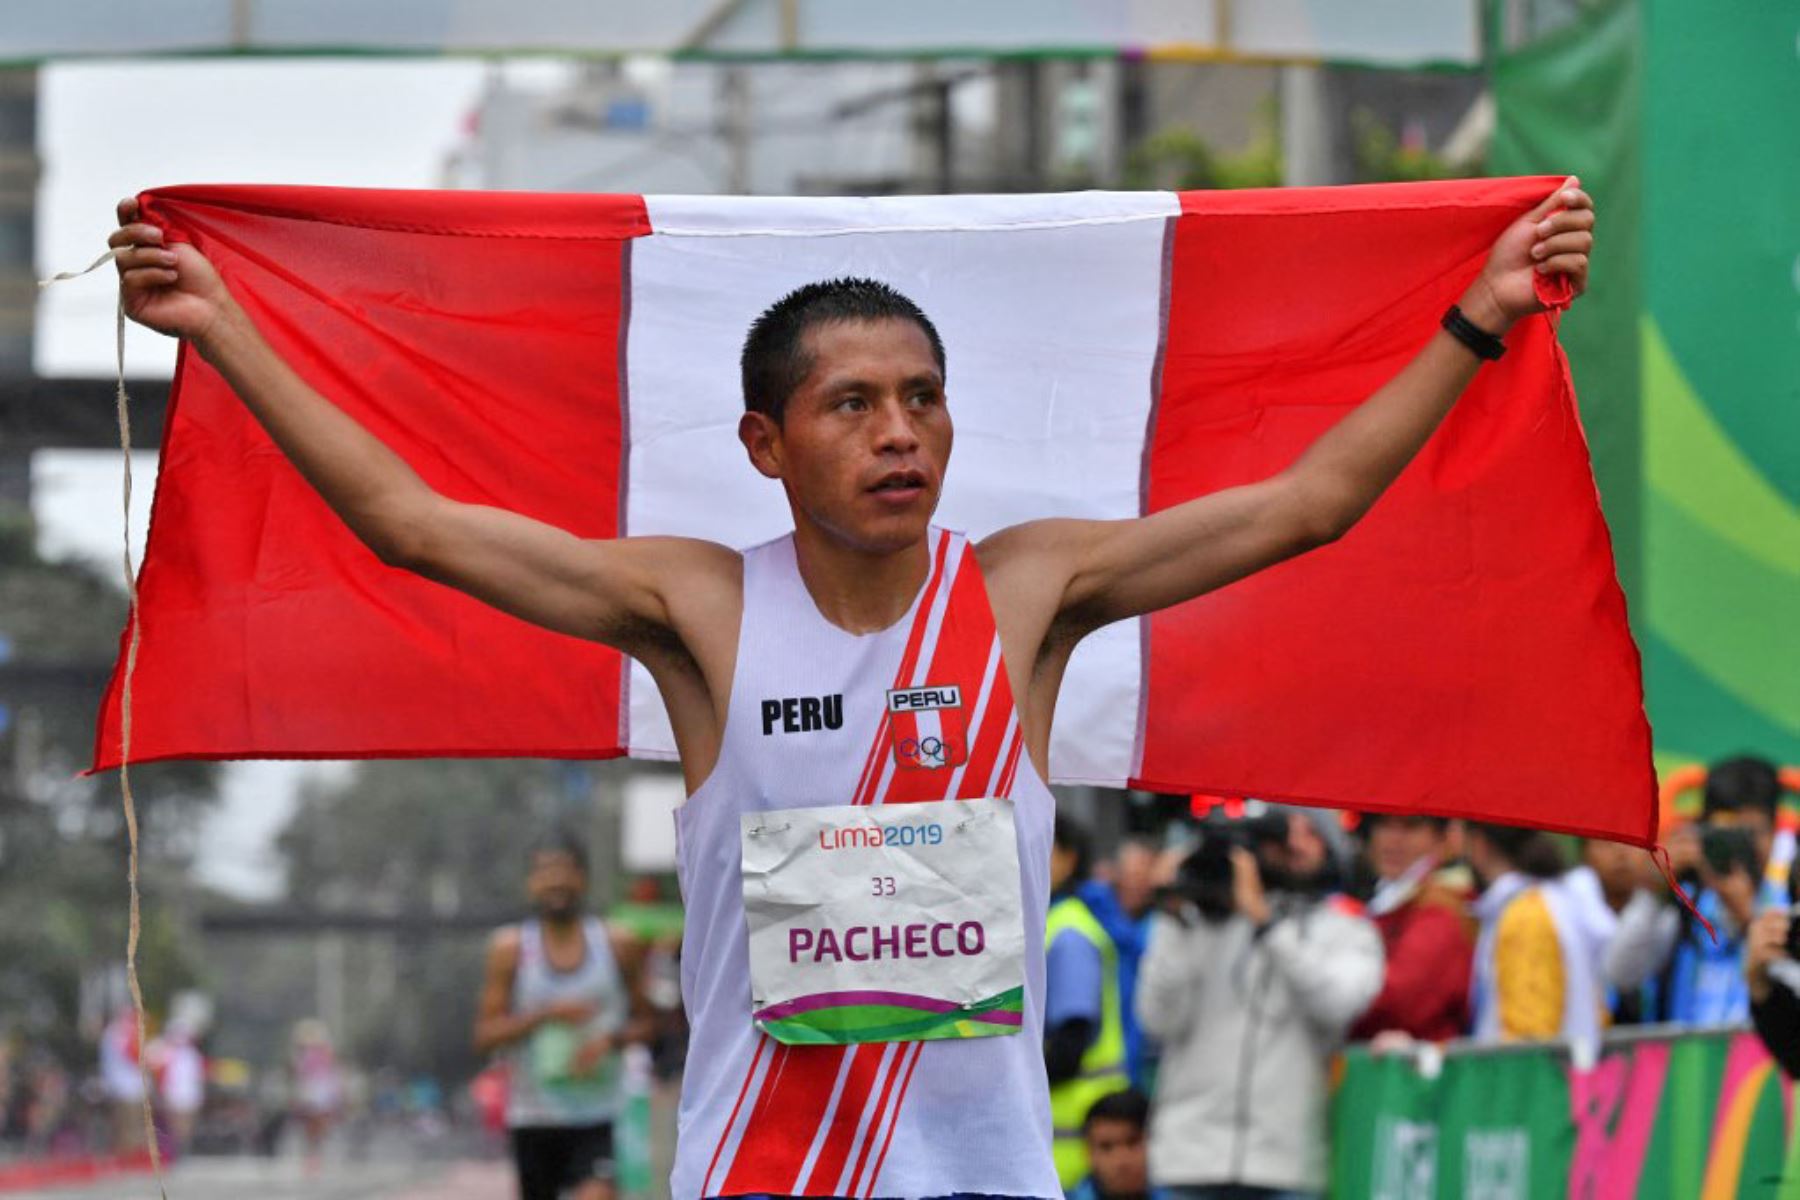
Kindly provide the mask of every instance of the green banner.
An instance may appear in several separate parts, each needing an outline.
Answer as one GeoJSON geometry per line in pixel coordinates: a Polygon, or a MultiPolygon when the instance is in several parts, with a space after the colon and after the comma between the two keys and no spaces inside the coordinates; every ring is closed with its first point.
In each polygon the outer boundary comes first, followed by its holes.
{"type": "Polygon", "coordinates": [[[1575,174],[1594,198],[1599,218],[1588,293],[1562,320],[1558,335],[1569,357],[1603,507],[1611,531],[1620,580],[1632,605],[1633,625],[1642,625],[1642,437],[1638,347],[1641,281],[1640,218],[1642,199],[1640,148],[1641,33],[1637,0],[1602,0],[1556,31],[1495,59],[1492,76],[1497,116],[1487,167],[1494,175],[1575,174]]]}
{"type": "Polygon", "coordinates": [[[1707,759],[1747,749],[1800,764],[1800,133],[1800,71],[1795,58],[1800,9],[1792,0],[1740,0],[1723,9],[1682,0],[1646,0],[1642,349],[1648,637],[1640,622],[1659,749],[1707,759]]]}
{"type": "Polygon", "coordinates": [[[1800,764],[1800,337],[1800,157],[1792,114],[1800,113],[1800,71],[1794,67],[1800,10],[1791,0],[1743,0],[1726,9],[1679,0],[1598,0],[1574,8],[1555,30],[1498,53],[1493,73],[1498,116],[1490,163],[1497,173],[1577,172],[1596,197],[1600,215],[1592,290],[1562,325],[1644,663],[1650,713],[1661,760],[1710,760],[1745,751],[1800,764]]]}
{"type": "Polygon", "coordinates": [[[1665,1200],[1800,1197],[1800,1162],[1788,1169],[1795,1146],[1790,1122],[1791,1088],[1754,1035],[1726,1033],[1634,1038],[1608,1046],[1591,1070],[1573,1070],[1565,1053],[1554,1045],[1450,1053],[1422,1068],[1412,1056],[1350,1052],[1333,1106],[1332,1195],[1343,1200],[1427,1200],[1476,1197],[1485,1200],[1573,1197],[1615,1200],[1665,1200]]]}

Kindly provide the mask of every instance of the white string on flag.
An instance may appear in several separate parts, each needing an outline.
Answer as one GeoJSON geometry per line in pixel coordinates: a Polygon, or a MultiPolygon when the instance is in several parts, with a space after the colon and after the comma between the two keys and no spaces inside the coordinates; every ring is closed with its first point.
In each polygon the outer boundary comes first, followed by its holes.
{"type": "MultiPolygon", "coordinates": [[[[129,636],[121,692],[120,740],[120,779],[123,809],[128,835],[128,870],[129,914],[127,953],[127,981],[134,1008],[143,1121],[147,1147],[162,1200],[168,1200],[152,1110],[152,1079],[148,1063],[146,1014],[137,967],[137,955],[141,931],[139,876],[139,835],[136,809],[129,778],[132,713],[132,688],[140,640],[138,590],[129,532],[130,506],[133,486],[128,395],[125,380],[125,315],[123,286],[121,281],[115,316],[116,380],[116,409],[123,463],[123,574],[129,602],[128,617],[129,636]]],[[[39,289],[84,276],[119,256],[121,249],[110,249],[81,271],[59,273],[38,282],[39,289]]]]}

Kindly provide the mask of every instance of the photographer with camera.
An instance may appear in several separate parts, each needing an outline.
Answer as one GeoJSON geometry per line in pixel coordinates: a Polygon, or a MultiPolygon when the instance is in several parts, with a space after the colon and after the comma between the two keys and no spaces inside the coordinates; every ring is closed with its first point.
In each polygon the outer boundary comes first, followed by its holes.
{"type": "Polygon", "coordinates": [[[1692,898],[1695,910],[1715,927],[1716,940],[1671,897],[1650,867],[1637,893],[1625,906],[1605,964],[1607,982],[1624,992],[1650,984],[1656,1001],[1650,1009],[1664,1021],[1712,1025],[1749,1020],[1751,1000],[1746,979],[1746,937],[1758,908],[1758,895],[1770,852],[1781,785],[1775,767],[1763,759],[1745,756],[1714,764],[1705,777],[1701,822],[1676,828],[1667,840],[1670,866],[1692,898]]]}
{"type": "Polygon", "coordinates": [[[1261,815],[1233,820],[1210,817],[1200,824],[1201,843],[1180,867],[1156,917],[1138,981],[1137,1012],[1146,1032],[1164,1046],[1151,1121],[1151,1176],[1174,1200],[1323,1194],[1327,1181],[1328,1153],[1326,1123],[1329,1060],[1382,984],[1384,951],[1375,927],[1338,893],[1347,856],[1337,849],[1344,839],[1334,814],[1272,807],[1261,815]]]}
{"type": "Polygon", "coordinates": [[[1746,941],[1745,974],[1751,1017],[1757,1033],[1770,1053],[1789,1077],[1800,1077],[1800,960],[1800,926],[1794,925],[1791,908],[1777,908],[1764,912],[1751,923],[1746,941]]]}

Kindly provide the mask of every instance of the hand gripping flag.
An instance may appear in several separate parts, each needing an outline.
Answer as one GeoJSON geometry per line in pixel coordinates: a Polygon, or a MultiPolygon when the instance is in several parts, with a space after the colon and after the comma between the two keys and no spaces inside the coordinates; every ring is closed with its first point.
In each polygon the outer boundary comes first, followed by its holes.
{"type": "MultiPolygon", "coordinates": [[[[943,332],[957,439],[938,520],[976,536],[1039,516],[1128,518],[1278,471],[1420,349],[1502,229],[1560,182],[1549,177],[1277,191],[809,199],[490,194],[219,186],[161,188],[140,197],[146,217],[208,253],[273,345],[309,380],[449,497],[510,508],[590,538],[680,533],[747,547],[790,527],[781,488],[751,471],[736,440],[739,345],[752,318],[791,287],[832,275],[873,275],[916,299],[943,332]]],[[[1522,322],[1389,495],[1342,541],[1187,604],[1095,633],[1075,654],[1057,712],[1050,763],[1057,780],[1466,816],[1651,843],[1654,788],[1640,677],[1565,363],[1548,316],[1522,322]]],[[[375,560],[310,490],[212,369],[182,347],[143,568],[132,759],[458,756],[672,757],[674,740],[648,675],[608,649],[538,629],[375,560]]],[[[116,673],[101,710],[94,768],[118,765],[120,679],[116,673]]]]}

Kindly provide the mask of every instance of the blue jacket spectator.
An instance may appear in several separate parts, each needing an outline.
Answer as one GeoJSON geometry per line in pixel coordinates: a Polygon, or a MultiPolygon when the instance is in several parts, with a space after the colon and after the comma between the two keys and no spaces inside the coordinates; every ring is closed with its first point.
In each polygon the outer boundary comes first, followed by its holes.
{"type": "Polygon", "coordinates": [[[1618,931],[1606,958],[1607,981],[1621,992],[1646,987],[1662,1001],[1655,1015],[1666,1021],[1705,1025],[1742,1022],[1750,1019],[1750,998],[1744,975],[1745,934],[1754,916],[1772,838],[1780,785],[1773,765],[1747,756],[1719,763],[1708,771],[1701,822],[1678,829],[1668,838],[1669,860],[1700,915],[1715,928],[1716,938],[1667,897],[1658,879],[1648,879],[1621,912],[1618,931]]]}
{"type": "Polygon", "coordinates": [[[1087,880],[1076,891],[1112,938],[1117,954],[1117,969],[1131,1085],[1146,1094],[1151,1090],[1155,1044],[1145,1037],[1134,1010],[1139,967],[1149,936],[1155,891],[1154,880],[1157,852],[1149,843],[1134,839],[1122,843],[1113,861],[1112,881],[1087,880]]]}

